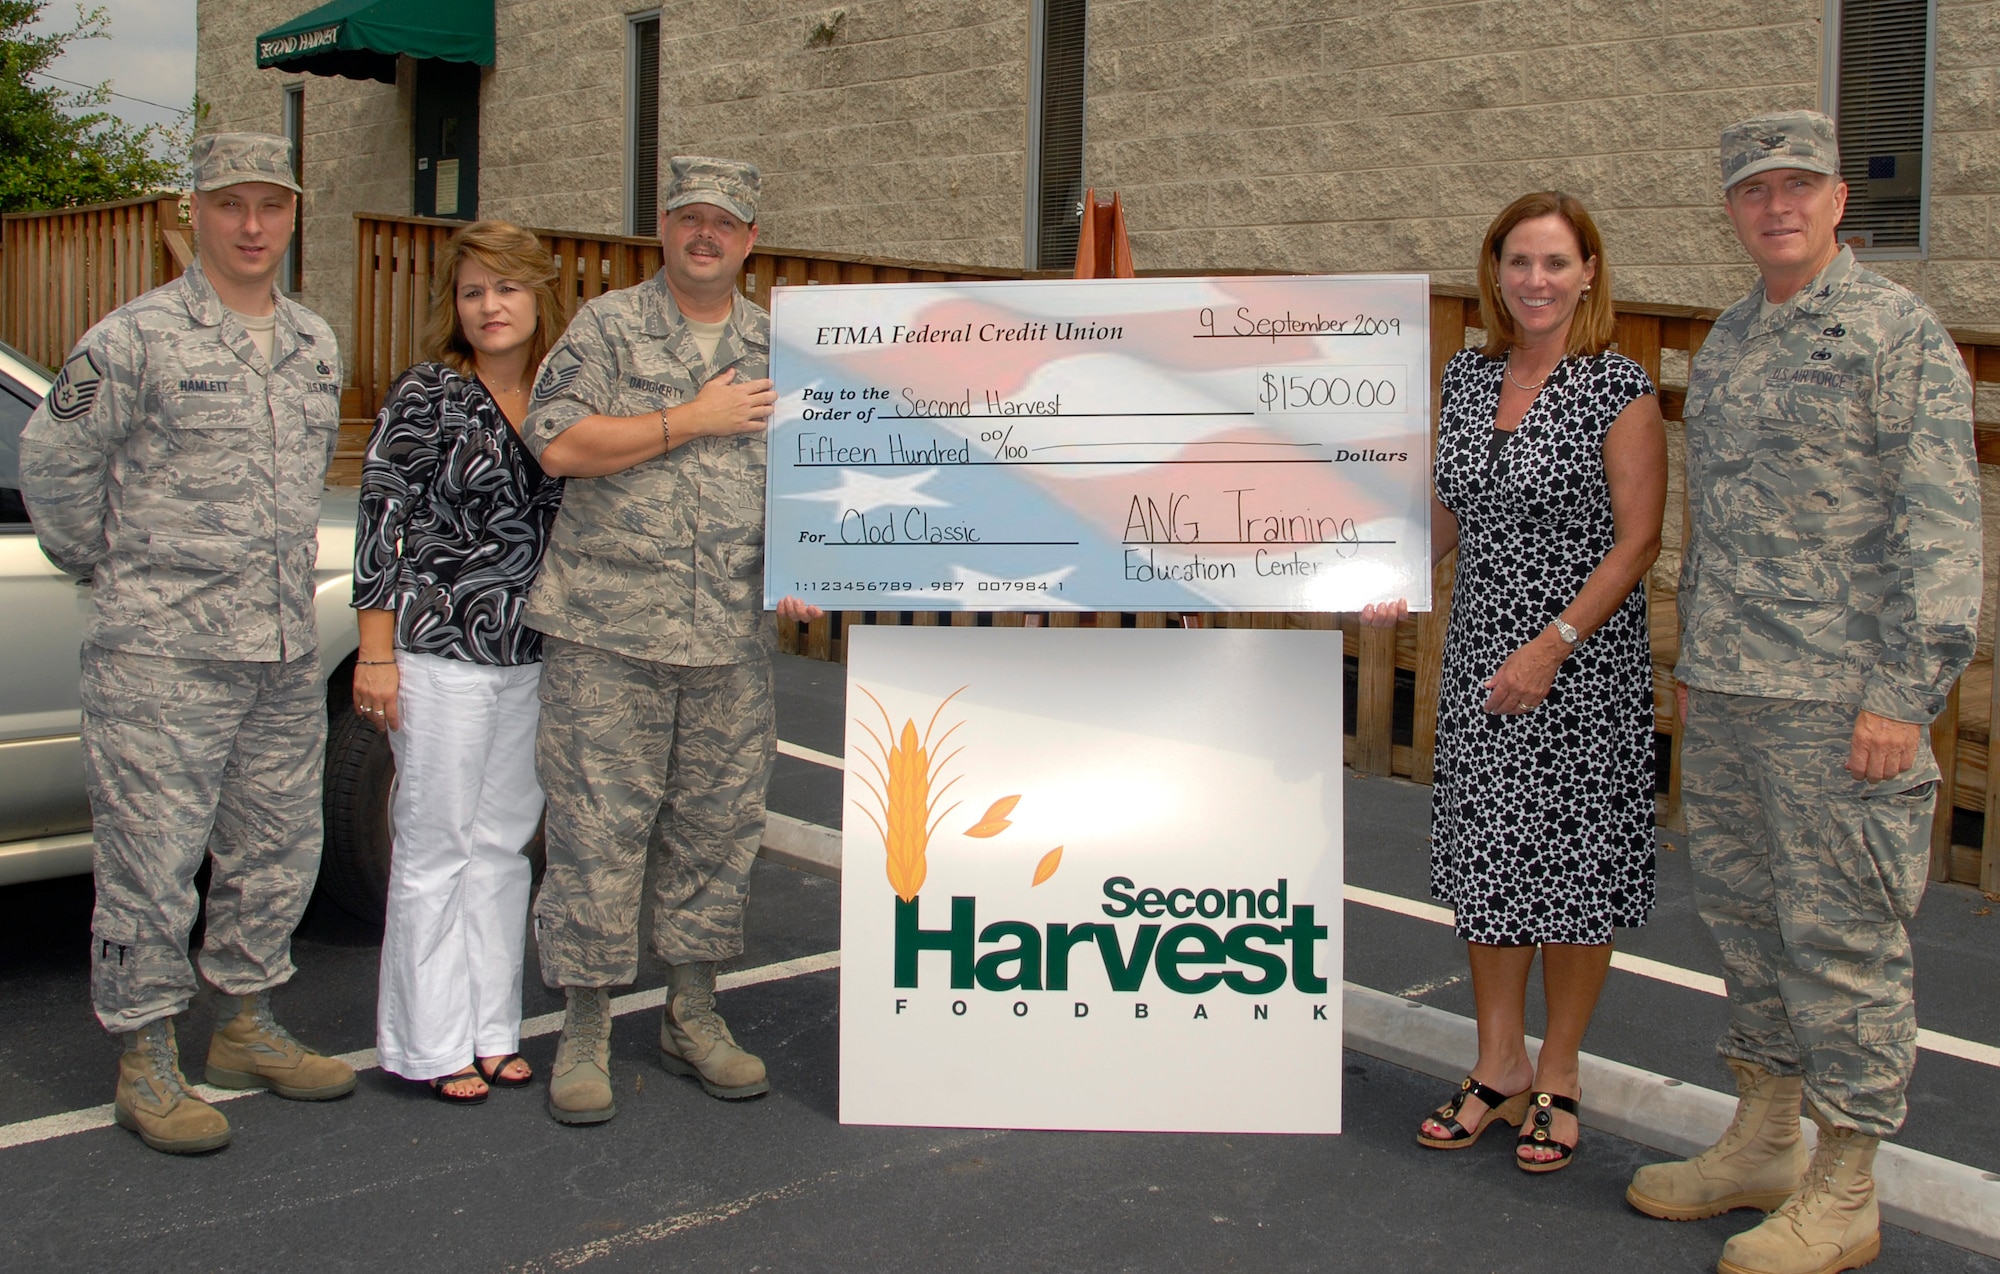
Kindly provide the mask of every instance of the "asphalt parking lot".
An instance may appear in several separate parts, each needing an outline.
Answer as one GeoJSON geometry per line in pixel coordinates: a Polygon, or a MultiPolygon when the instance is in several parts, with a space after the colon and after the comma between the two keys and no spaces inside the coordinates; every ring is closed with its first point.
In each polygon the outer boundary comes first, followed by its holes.
{"type": "MultiPolygon", "coordinates": [[[[1621,1201],[1625,1180],[1659,1153],[1589,1130],[1572,1169],[1543,1178],[1514,1171],[1504,1137],[1450,1155],[1420,1150],[1410,1134],[1446,1085],[1351,1051],[1345,1057],[1345,1132],[1337,1137],[1123,1135],[841,1126],[837,1114],[837,972],[815,959],[839,948],[837,882],[760,862],[750,904],[749,947],[721,1004],[741,1039],[771,1064],[773,1094],[748,1103],[722,1104],[657,1066],[654,1010],[622,1015],[613,1038],[619,1117],[595,1128],[561,1128],[543,1114],[539,1089],[499,1092],[478,1108],[445,1108],[417,1087],[370,1070],[352,1098],[320,1106],[252,1096],[225,1106],[238,1135],[227,1151],[187,1160],[154,1154],[116,1127],[69,1133],[0,1149],[0,1264],[11,1269],[650,1269],[810,1270],[1077,1269],[1710,1270],[1725,1236],[1754,1222],[1754,1213],[1677,1226],[1640,1217],[1621,1201]]],[[[88,879],[0,888],[0,1130],[100,1106],[111,1096],[113,1049],[89,1015],[85,985],[88,879]]],[[[2000,1042],[2000,1007],[1993,994],[2000,919],[1975,891],[1935,886],[1916,927],[1923,1026],[1968,1041],[2000,1042]]],[[[1711,1049],[1723,1002],[1686,985],[1615,971],[1587,1047],[1596,1053],[1716,1089],[1726,1085],[1711,1049]]],[[[276,1000],[284,1022],[313,1045],[340,1053],[372,1045],[377,934],[317,905],[297,935],[298,977],[276,1000]]],[[[1352,981],[1469,1015],[1462,951],[1444,926],[1353,901],[1346,910],[1346,976],[1352,981]]],[[[1424,901],[1426,790],[1395,780],[1353,780],[1348,787],[1348,881],[1384,895],[1424,901]]],[[[1999,1173],[1992,1066],[1928,1050],[1921,1055],[1904,1144],[1999,1173]]],[[[1685,855],[1669,843],[1661,854],[1662,903],[1651,925],[1621,940],[1621,949],[1700,975],[1718,971],[1689,896],[1685,855]]],[[[781,658],[780,736],[804,749],[839,754],[843,713],[840,668],[781,658]]],[[[839,771],[785,756],[773,786],[772,810],[826,826],[839,823],[839,771]]],[[[1885,1230],[1881,1270],[2000,1272],[2000,1263],[1906,1231],[1885,1230]]],[[[560,1009],[560,998],[540,986],[531,952],[524,1008],[530,1018],[560,1009]]],[[[182,1049],[198,1063],[207,1038],[208,1005],[191,1010],[182,1049]]],[[[1245,1082],[1320,1085],[1334,1076],[1266,1074],[1247,1056],[1245,1082]]],[[[550,1063],[555,1036],[542,1033],[522,1050],[539,1069],[550,1063]]]]}

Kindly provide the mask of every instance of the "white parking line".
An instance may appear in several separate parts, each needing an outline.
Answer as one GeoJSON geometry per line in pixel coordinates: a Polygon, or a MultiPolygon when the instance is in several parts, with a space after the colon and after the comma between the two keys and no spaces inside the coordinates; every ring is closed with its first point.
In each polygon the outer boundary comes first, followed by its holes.
{"type": "MultiPolygon", "coordinates": [[[[1613,969],[1717,997],[1727,996],[1723,978],[1640,956],[1616,952],[1611,959],[1613,969]]],[[[1435,924],[1451,926],[1455,918],[1451,909],[1349,884],[1343,888],[1348,901],[1435,924]]],[[[1921,1028],[1918,1033],[1919,1048],[2000,1069],[2000,1047],[1921,1028]]]]}
{"type": "MultiPolygon", "coordinates": [[[[112,1105],[108,1104],[0,1126],[0,1150],[113,1126],[112,1105]]],[[[717,977],[717,990],[726,991],[820,972],[840,967],[840,952],[830,951],[759,967],[724,973],[717,977]]],[[[613,998],[614,1017],[661,1007],[665,999],[665,988],[656,988],[613,998]]],[[[524,1040],[558,1033],[563,1015],[556,1011],[523,1021],[521,1034],[524,1040]]],[[[210,1104],[231,1101],[256,1095],[264,1090],[226,1090],[198,1084],[193,1091],[210,1104]]],[[[340,1055],[340,1059],[360,1071],[374,1070],[380,1065],[375,1050],[371,1048],[340,1055]]]]}
{"type": "Polygon", "coordinates": [[[775,743],[778,754],[833,769],[845,771],[843,758],[805,747],[780,739],[775,743]]]}

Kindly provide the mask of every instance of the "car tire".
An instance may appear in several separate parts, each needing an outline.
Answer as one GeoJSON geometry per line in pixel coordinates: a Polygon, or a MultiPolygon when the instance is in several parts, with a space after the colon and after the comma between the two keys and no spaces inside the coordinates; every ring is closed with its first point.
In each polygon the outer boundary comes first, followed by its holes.
{"type": "Polygon", "coordinates": [[[325,842],[318,887],[335,905],[357,919],[377,926],[384,922],[393,851],[393,833],[389,807],[395,783],[395,760],[386,734],[372,727],[347,703],[331,713],[325,769],[324,794],[325,842]]]}

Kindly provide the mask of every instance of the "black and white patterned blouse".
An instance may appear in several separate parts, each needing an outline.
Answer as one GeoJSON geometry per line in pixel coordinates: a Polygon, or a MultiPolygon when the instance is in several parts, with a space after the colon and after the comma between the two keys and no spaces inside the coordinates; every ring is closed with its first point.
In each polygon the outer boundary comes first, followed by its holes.
{"type": "Polygon", "coordinates": [[[487,665],[512,666],[540,661],[541,635],[520,623],[561,500],[563,482],[545,475],[483,385],[440,363],[419,363],[394,384],[375,425],[363,465],[354,569],[353,607],[396,611],[397,648],[487,665]]]}

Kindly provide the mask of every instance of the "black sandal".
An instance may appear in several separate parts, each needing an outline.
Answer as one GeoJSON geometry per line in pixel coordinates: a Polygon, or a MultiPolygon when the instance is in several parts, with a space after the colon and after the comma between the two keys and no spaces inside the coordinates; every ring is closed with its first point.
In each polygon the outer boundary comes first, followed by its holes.
{"type": "Polygon", "coordinates": [[[1421,1123],[1417,1137],[1419,1144],[1433,1149],[1456,1149],[1472,1146],[1492,1123],[1500,1120],[1518,1128],[1524,1118],[1529,1094],[1525,1091],[1510,1097],[1499,1093],[1468,1075],[1448,1103],[1426,1118],[1426,1122],[1434,1121],[1448,1130],[1449,1135],[1444,1138],[1431,1137],[1423,1132],[1421,1123]],[[1476,1098],[1487,1106],[1474,1129],[1468,1130],[1456,1119],[1468,1098],[1476,1098]]]}
{"type": "Polygon", "coordinates": [[[1551,1134],[1553,1111],[1562,1111],[1578,1118],[1580,1127],[1580,1111],[1577,1099],[1545,1092],[1534,1092],[1529,1094],[1532,1113],[1530,1129],[1517,1138],[1516,1163],[1524,1172],[1545,1173],[1559,1170],[1569,1165],[1577,1146],[1555,1140],[1551,1134]],[[1531,1147],[1556,1149],[1559,1157],[1545,1161],[1534,1161],[1521,1158],[1519,1154],[1520,1147],[1531,1147]]]}
{"type": "Polygon", "coordinates": [[[479,1077],[491,1087],[506,1088],[525,1087],[533,1083],[535,1076],[531,1065],[519,1053],[513,1053],[499,1059],[490,1071],[476,1057],[473,1066],[479,1077]],[[502,1074],[516,1060],[529,1067],[529,1074],[520,1078],[507,1078],[502,1074]]]}
{"type": "Polygon", "coordinates": [[[459,1105],[469,1105],[483,1103],[489,1095],[489,1091],[483,1090],[476,1094],[454,1093],[446,1090],[448,1085],[467,1080],[478,1080],[485,1082],[475,1066],[450,1075],[437,1077],[427,1081],[435,1098],[448,1104],[459,1105]]]}

